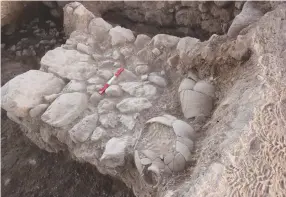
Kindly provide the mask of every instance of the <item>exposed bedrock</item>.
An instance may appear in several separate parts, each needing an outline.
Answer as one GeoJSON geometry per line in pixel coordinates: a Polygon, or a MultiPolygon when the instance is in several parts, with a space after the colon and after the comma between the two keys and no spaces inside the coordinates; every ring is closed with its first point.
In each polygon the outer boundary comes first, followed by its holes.
{"type": "MultiPolygon", "coordinates": [[[[97,17],[77,1],[64,6],[64,25],[71,35],[64,45],[48,52],[41,60],[41,70],[31,70],[12,79],[1,88],[2,108],[6,110],[9,118],[21,125],[23,132],[42,149],[53,152],[68,150],[75,160],[93,164],[102,174],[108,174],[121,180],[134,191],[135,196],[246,196],[283,194],[283,175],[286,171],[284,164],[286,148],[284,128],[286,127],[286,80],[285,60],[286,47],[285,28],[286,8],[285,4],[277,5],[274,10],[266,13],[257,11],[255,15],[249,16],[249,9],[258,9],[255,3],[248,2],[243,6],[241,15],[235,18],[229,30],[231,35],[212,35],[209,40],[202,42],[196,38],[190,37],[181,38],[165,34],[157,34],[153,38],[143,34],[135,35],[131,30],[118,26],[113,26],[101,18],[97,17]],[[100,90],[122,66],[125,70],[114,80],[103,94],[99,94],[100,90]],[[261,176],[264,178],[252,180],[252,176],[261,176]],[[268,181],[271,185],[259,187],[268,181]],[[240,183],[245,187],[237,187],[240,183]]],[[[231,5],[216,2],[215,5],[223,8],[231,5]]],[[[200,5],[201,10],[206,9],[200,5]]]]}

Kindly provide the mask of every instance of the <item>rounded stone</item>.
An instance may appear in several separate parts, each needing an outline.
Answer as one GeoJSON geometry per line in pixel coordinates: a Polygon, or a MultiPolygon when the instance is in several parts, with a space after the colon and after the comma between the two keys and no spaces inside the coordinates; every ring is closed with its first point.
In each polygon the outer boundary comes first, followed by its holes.
{"type": "Polygon", "coordinates": [[[177,137],[177,140],[182,143],[186,145],[189,149],[191,152],[193,150],[194,146],[194,142],[190,139],[183,137],[177,137]]]}
{"type": "Polygon", "coordinates": [[[100,101],[98,105],[98,111],[100,114],[103,113],[107,113],[115,109],[115,103],[112,101],[108,99],[104,99],[100,101]]]}
{"type": "Polygon", "coordinates": [[[101,127],[97,127],[93,132],[90,139],[95,142],[101,140],[107,136],[106,130],[101,127]]]}
{"type": "Polygon", "coordinates": [[[140,65],[136,67],[135,70],[136,74],[139,75],[143,75],[149,72],[149,66],[147,65],[140,65]]]}
{"type": "Polygon", "coordinates": [[[140,160],[142,165],[147,165],[152,163],[152,161],[148,158],[144,158],[140,160]]]}
{"type": "Polygon", "coordinates": [[[148,99],[144,98],[125,98],[127,99],[123,99],[120,103],[119,102],[116,106],[120,112],[125,113],[136,112],[140,112],[146,109],[148,109],[152,107],[152,105],[148,99]]]}
{"type": "Polygon", "coordinates": [[[105,92],[106,94],[107,95],[111,97],[118,97],[122,96],[123,92],[120,86],[118,85],[112,85],[108,87],[105,92]]]}
{"type": "Polygon", "coordinates": [[[109,80],[113,75],[113,73],[111,71],[107,70],[99,70],[97,73],[97,75],[101,77],[106,80],[109,80]]]}
{"type": "Polygon", "coordinates": [[[91,95],[90,100],[90,101],[93,105],[97,105],[99,102],[99,101],[104,97],[97,92],[95,92],[91,95]]]}
{"type": "Polygon", "coordinates": [[[154,76],[156,75],[152,76],[149,76],[148,79],[149,81],[161,87],[166,87],[167,85],[167,83],[165,79],[159,76],[154,76]]]}

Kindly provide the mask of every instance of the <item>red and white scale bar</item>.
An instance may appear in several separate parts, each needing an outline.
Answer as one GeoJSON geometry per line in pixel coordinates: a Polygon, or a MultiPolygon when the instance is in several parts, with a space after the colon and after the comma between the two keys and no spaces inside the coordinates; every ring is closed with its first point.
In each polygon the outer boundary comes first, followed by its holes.
{"type": "Polygon", "coordinates": [[[99,94],[102,95],[111,84],[113,80],[119,76],[124,70],[124,68],[119,68],[111,79],[100,89],[99,94]]]}

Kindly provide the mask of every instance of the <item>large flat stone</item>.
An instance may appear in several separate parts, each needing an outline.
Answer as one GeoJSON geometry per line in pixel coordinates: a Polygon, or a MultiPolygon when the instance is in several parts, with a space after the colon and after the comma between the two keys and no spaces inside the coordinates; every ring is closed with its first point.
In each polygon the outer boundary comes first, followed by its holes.
{"type": "Polygon", "coordinates": [[[48,124],[57,127],[61,127],[69,124],[73,122],[86,108],[88,103],[88,99],[86,95],[82,93],[78,93],[74,92],[76,93],[69,93],[60,95],[49,107],[46,111],[42,116],[41,119],[48,124]]]}
{"type": "Polygon", "coordinates": [[[4,85],[1,89],[1,98],[2,108],[9,112],[10,112],[19,117],[23,117],[28,116],[29,110],[42,103],[43,96],[52,94],[59,93],[65,85],[63,81],[54,75],[49,73],[45,73],[37,70],[31,70],[27,72],[17,76],[4,85]]]}
{"type": "Polygon", "coordinates": [[[55,49],[48,51],[45,55],[41,60],[41,68],[48,71],[49,72],[54,73],[58,75],[63,78],[66,78],[72,80],[86,80],[96,73],[97,66],[96,68],[96,66],[92,64],[90,56],[86,54],[83,54],[75,50],[67,50],[59,47],[55,49]]]}
{"type": "Polygon", "coordinates": [[[119,103],[115,106],[119,109],[120,112],[124,113],[135,112],[139,112],[141,111],[149,108],[153,106],[152,105],[149,101],[148,99],[144,98],[128,98],[124,99],[119,103]]]}

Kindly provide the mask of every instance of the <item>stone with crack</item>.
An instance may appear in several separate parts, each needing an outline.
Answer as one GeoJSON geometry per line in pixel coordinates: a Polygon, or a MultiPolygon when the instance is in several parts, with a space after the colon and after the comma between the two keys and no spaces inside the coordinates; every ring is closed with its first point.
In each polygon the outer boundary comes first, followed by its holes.
{"type": "Polygon", "coordinates": [[[96,112],[95,114],[89,115],[85,117],[70,130],[69,129],[69,134],[72,140],[76,143],[80,142],[81,143],[85,142],[91,135],[95,128],[96,128],[98,120],[98,115],[96,112]]]}
{"type": "Polygon", "coordinates": [[[110,29],[109,34],[111,37],[111,43],[113,46],[127,43],[128,42],[132,42],[136,39],[135,38],[132,31],[128,29],[119,26],[113,27],[115,28],[110,29]]]}
{"type": "Polygon", "coordinates": [[[29,110],[33,108],[42,103],[42,97],[47,96],[45,95],[55,94],[60,92],[64,86],[64,82],[51,73],[46,73],[41,71],[35,70],[31,70],[29,71],[17,76],[4,85],[1,89],[1,100],[2,108],[9,112],[14,114],[19,117],[25,117],[29,115],[29,110]]]}
{"type": "Polygon", "coordinates": [[[129,136],[123,136],[125,137],[117,138],[113,137],[106,143],[104,152],[100,159],[100,162],[108,167],[113,168],[121,166],[123,166],[125,162],[126,149],[130,146],[131,137],[129,136]]]}
{"type": "Polygon", "coordinates": [[[61,127],[67,125],[71,123],[77,118],[81,115],[81,114],[87,107],[88,103],[88,99],[86,95],[82,93],[75,92],[73,93],[68,93],[60,95],[48,108],[45,112],[41,117],[42,120],[46,123],[55,127],[61,127]]]}
{"type": "Polygon", "coordinates": [[[152,107],[152,103],[147,99],[146,98],[142,98],[138,97],[140,98],[128,98],[124,99],[119,103],[116,106],[119,111],[123,113],[131,113],[140,112],[151,107],[152,107]]]}

